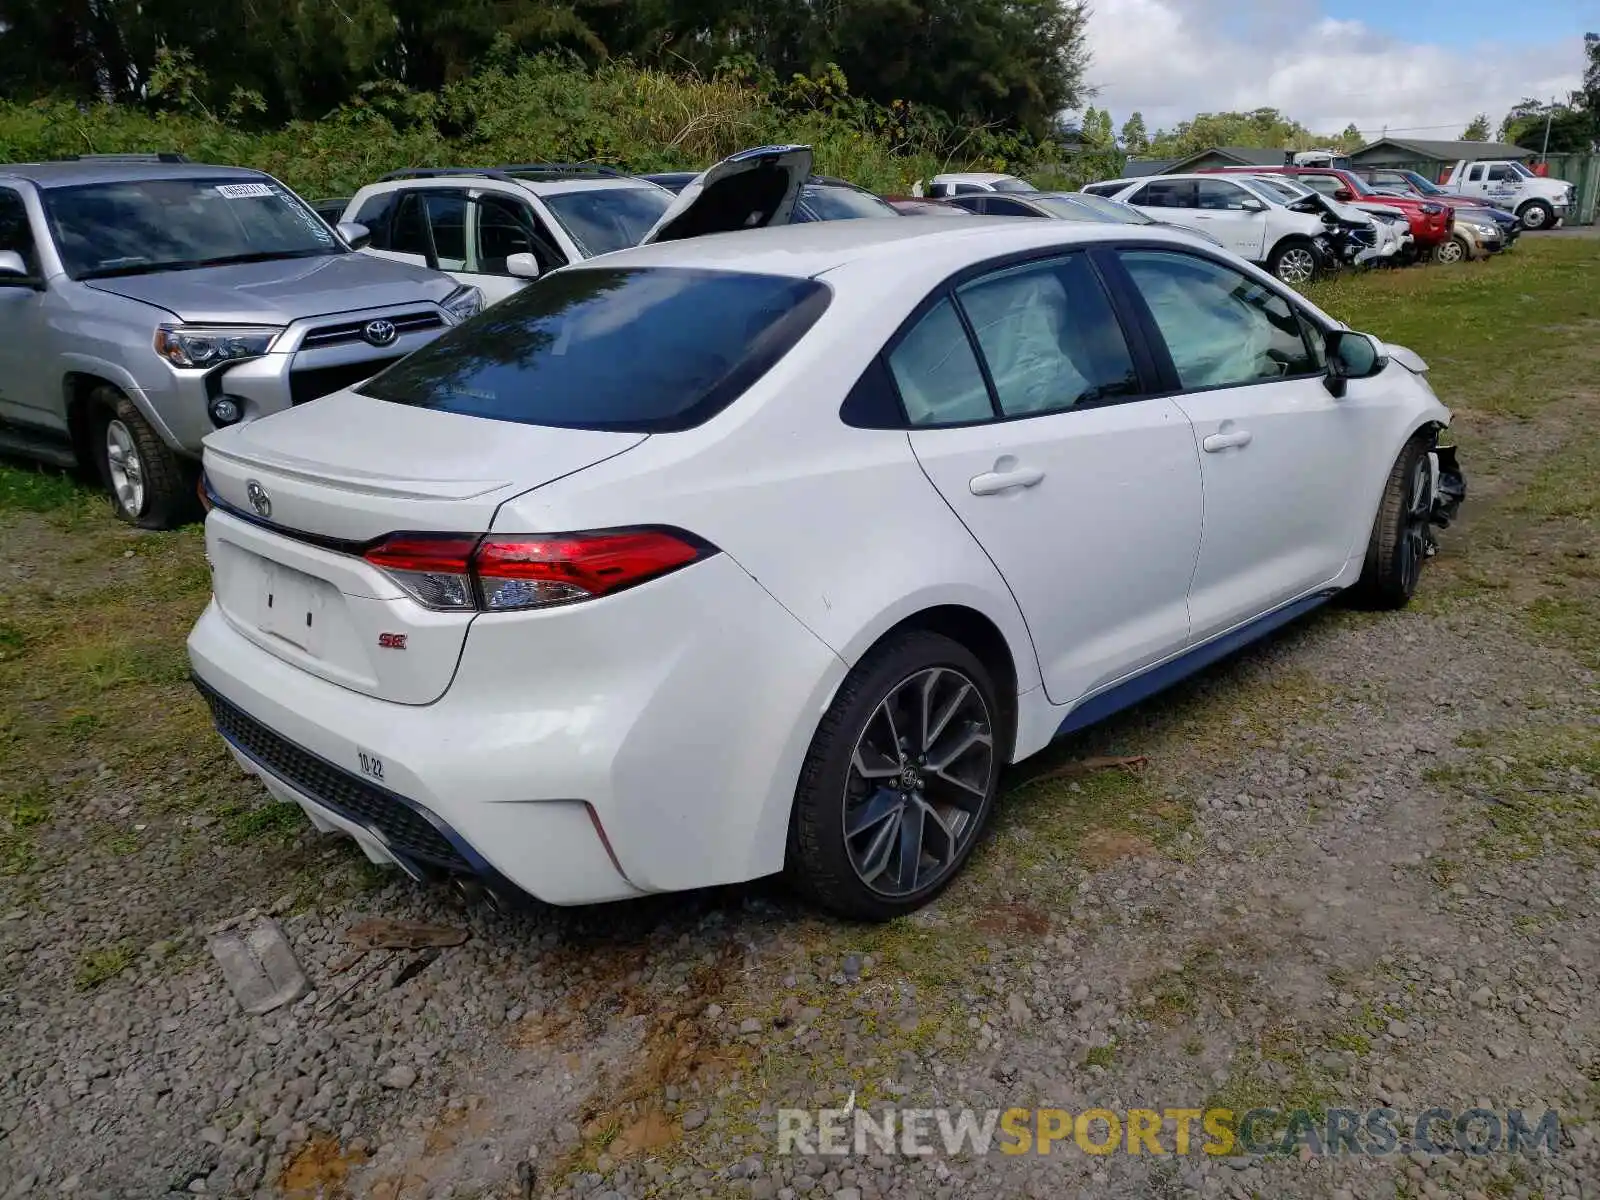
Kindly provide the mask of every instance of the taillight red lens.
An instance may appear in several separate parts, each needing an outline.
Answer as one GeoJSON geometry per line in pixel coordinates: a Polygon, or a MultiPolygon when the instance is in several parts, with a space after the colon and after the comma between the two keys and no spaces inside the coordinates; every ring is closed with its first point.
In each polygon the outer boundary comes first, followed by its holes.
{"type": "Polygon", "coordinates": [[[462,535],[395,534],[367,549],[362,557],[383,570],[418,602],[431,609],[450,611],[474,610],[477,606],[470,574],[472,552],[479,541],[479,537],[462,535]]]}
{"type": "Polygon", "coordinates": [[[366,549],[363,558],[384,571],[421,604],[433,609],[507,611],[571,603],[612,593],[666,573],[704,556],[711,548],[688,536],[665,530],[643,529],[540,536],[505,537],[440,534],[395,534],[366,549]]]}
{"type": "Polygon", "coordinates": [[[641,530],[520,538],[490,537],[481,544],[473,561],[486,609],[507,610],[573,602],[611,593],[655,577],[693,561],[702,555],[702,547],[667,531],[641,530]]]}

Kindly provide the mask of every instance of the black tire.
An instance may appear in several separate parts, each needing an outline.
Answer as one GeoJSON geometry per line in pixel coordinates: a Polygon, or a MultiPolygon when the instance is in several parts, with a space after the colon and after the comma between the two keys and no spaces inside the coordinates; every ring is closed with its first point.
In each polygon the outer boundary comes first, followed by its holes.
{"type": "Polygon", "coordinates": [[[1458,235],[1452,235],[1436,247],[1433,255],[1435,262],[1452,265],[1470,261],[1472,255],[1470,246],[1466,239],[1458,235]]]}
{"type": "Polygon", "coordinates": [[[790,826],[786,871],[795,888],[823,909],[852,920],[885,921],[915,910],[935,897],[957,875],[987,826],[999,787],[1010,732],[989,671],[971,651],[951,639],[929,631],[911,630],[890,637],[865,656],[848,675],[819,725],[801,771],[790,826]],[[899,764],[878,755],[874,736],[899,728],[892,715],[908,697],[939,714],[949,705],[952,715],[939,723],[931,744],[901,755],[899,764]],[[986,719],[988,755],[978,740],[942,773],[919,756],[935,746],[942,755],[981,732],[986,719]],[[881,873],[868,882],[874,845],[883,844],[881,873]],[[872,784],[858,767],[890,772],[890,778],[872,784]],[[846,835],[847,814],[859,823],[853,849],[846,835]],[[915,779],[911,791],[901,791],[907,769],[915,779]],[[907,881],[907,857],[901,850],[915,840],[907,881]],[[951,778],[961,773],[968,777],[958,788],[951,778]],[[973,695],[959,692],[961,683],[970,684],[973,695]],[[927,813],[943,810],[931,826],[927,813]]]}
{"type": "Polygon", "coordinates": [[[126,396],[110,386],[101,386],[91,396],[94,413],[92,426],[93,450],[101,481],[110,495],[114,511],[123,520],[141,529],[162,530],[174,529],[199,515],[199,503],[196,491],[197,467],[170,449],[126,396]],[[119,486],[119,481],[127,481],[129,463],[138,477],[134,487],[119,486]],[[113,463],[113,438],[120,444],[121,463],[113,463]]]}
{"type": "Polygon", "coordinates": [[[1555,224],[1555,213],[1553,207],[1546,201],[1537,199],[1528,202],[1519,209],[1517,215],[1521,218],[1524,229],[1531,231],[1549,229],[1555,224]]]}
{"type": "Polygon", "coordinates": [[[1421,433],[1407,442],[1390,470],[1369,541],[1362,573],[1352,592],[1351,599],[1362,607],[1385,610],[1405,608],[1415,593],[1429,544],[1430,501],[1427,490],[1429,439],[1421,433]]]}
{"type": "Polygon", "coordinates": [[[1289,237],[1284,239],[1272,250],[1267,263],[1268,271],[1276,278],[1292,286],[1308,283],[1322,273],[1316,264],[1316,253],[1312,240],[1302,237],[1289,237]]]}

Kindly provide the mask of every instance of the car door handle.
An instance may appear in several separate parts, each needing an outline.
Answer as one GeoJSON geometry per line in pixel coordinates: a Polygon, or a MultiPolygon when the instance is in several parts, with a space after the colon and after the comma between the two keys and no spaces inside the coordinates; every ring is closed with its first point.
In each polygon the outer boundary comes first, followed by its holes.
{"type": "Polygon", "coordinates": [[[1044,479],[1044,472],[1030,468],[1015,468],[1009,470],[984,473],[973,477],[969,482],[970,491],[976,496],[984,496],[993,495],[1020,488],[1032,488],[1044,479]]]}
{"type": "Polygon", "coordinates": [[[1202,443],[1205,451],[1209,453],[1216,453],[1231,448],[1248,446],[1252,440],[1252,435],[1249,431],[1239,430],[1234,432],[1214,434],[1205,438],[1202,443]]]}

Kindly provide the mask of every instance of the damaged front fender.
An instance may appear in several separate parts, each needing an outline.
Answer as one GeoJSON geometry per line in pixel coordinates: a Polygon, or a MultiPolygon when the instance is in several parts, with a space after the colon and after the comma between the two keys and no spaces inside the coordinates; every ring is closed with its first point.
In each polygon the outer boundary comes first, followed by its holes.
{"type": "Polygon", "coordinates": [[[1439,528],[1446,528],[1455,520],[1466,495],[1466,482],[1459,463],[1458,448],[1454,446],[1437,446],[1430,452],[1434,481],[1433,499],[1430,515],[1430,523],[1439,528]]]}

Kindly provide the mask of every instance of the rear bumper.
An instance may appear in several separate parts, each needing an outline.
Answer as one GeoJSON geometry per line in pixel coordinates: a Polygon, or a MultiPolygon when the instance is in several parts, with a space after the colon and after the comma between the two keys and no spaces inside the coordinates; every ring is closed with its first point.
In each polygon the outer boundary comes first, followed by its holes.
{"type": "Polygon", "coordinates": [[[795,783],[813,732],[846,668],[844,663],[723,554],[672,575],[582,606],[523,614],[486,614],[475,620],[450,689],[432,705],[400,705],[357,693],[292,666],[243,636],[212,603],[188,639],[192,668],[235,752],[278,798],[299,803],[318,823],[356,836],[370,856],[425,874],[438,871],[502,880],[550,904],[578,904],[746,880],[782,869],[795,783]],[[360,773],[361,755],[382,762],[382,785],[360,773]]]}

